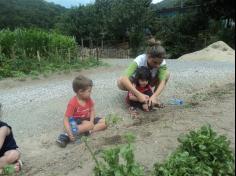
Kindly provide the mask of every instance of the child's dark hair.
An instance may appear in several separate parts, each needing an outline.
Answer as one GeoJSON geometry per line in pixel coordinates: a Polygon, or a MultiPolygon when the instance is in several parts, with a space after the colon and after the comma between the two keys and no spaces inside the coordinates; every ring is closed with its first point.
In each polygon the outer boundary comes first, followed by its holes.
{"type": "Polygon", "coordinates": [[[80,75],[76,77],[73,81],[72,86],[75,93],[76,93],[80,90],[84,90],[83,91],[87,89],[88,88],[93,86],[93,84],[92,80],[82,75],[80,75]]]}
{"type": "Polygon", "coordinates": [[[166,57],[166,51],[162,45],[161,47],[161,42],[159,41],[154,40],[156,39],[152,39],[148,41],[148,44],[149,46],[147,50],[147,54],[152,58],[158,58],[162,59],[166,57]]]}
{"type": "Polygon", "coordinates": [[[136,71],[134,79],[134,83],[138,85],[139,84],[138,80],[147,80],[150,84],[151,78],[151,74],[150,70],[146,67],[142,66],[143,67],[139,67],[136,71]]]}

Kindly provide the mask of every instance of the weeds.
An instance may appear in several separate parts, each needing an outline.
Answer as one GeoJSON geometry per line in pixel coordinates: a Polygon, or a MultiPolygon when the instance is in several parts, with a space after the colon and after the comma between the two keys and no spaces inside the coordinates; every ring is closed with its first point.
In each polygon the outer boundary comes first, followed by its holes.
{"type": "Polygon", "coordinates": [[[122,119],[116,114],[108,114],[105,118],[105,122],[107,126],[113,126],[118,124],[122,119]]]}

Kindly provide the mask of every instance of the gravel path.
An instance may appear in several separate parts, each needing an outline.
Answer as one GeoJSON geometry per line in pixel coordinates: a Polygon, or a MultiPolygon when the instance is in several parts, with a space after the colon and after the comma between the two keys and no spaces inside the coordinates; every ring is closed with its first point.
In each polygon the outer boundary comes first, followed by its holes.
{"type": "MultiPolygon", "coordinates": [[[[111,113],[118,113],[124,120],[125,128],[123,122],[119,123],[118,128],[109,128],[104,132],[91,136],[90,144],[94,151],[99,150],[108,145],[112,145],[118,137],[126,132],[132,132],[137,136],[135,155],[138,162],[150,170],[154,163],[167,157],[177,146],[177,142],[176,138],[183,133],[187,133],[189,130],[198,128],[206,123],[212,124],[215,129],[222,134],[226,134],[231,141],[232,148],[235,152],[235,119],[233,115],[235,114],[235,90],[233,90],[235,83],[235,65],[227,62],[207,62],[185,61],[167,60],[168,66],[171,73],[171,78],[166,89],[162,95],[162,101],[166,102],[173,97],[177,97],[186,100],[197,92],[203,95],[207,93],[209,89],[214,88],[218,89],[229,83],[234,83],[223,87],[232,91],[232,93],[225,93],[222,99],[208,96],[208,101],[199,103],[201,104],[193,108],[172,107],[170,106],[148,115],[143,116],[143,124],[135,125],[129,116],[127,116],[127,109],[124,102],[125,92],[119,90],[116,86],[116,80],[122,73],[122,72],[132,60],[104,60],[112,66],[87,70],[81,72],[94,80],[93,98],[96,102],[96,110],[98,115],[105,115],[111,113]]],[[[24,175],[46,176],[47,175],[71,176],[76,175],[87,176],[91,174],[94,163],[84,145],[68,145],[66,149],[62,149],[55,145],[55,140],[62,129],[62,120],[68,101],[74,94],[71,87],[71,83],[73,79],[79,73],[73,73],[66,75],[56,75],[40,80],[31,80],[23,82],[11,80],[0,81],[0,101],[4,106],[4,114],[3,119],[13,127],[15,137],[22,151],[22,159],[24,162],[24,175]]]]}
{"type": "MultiPolygon", "coordinates": [[[[4,106],[4,120],[11,124],[15,130],[15,135],[20,138],[26,135],[33,136],[41,133],[45,133],[52,128],[60,130],[62,117],[66,107],[68,100],[73,94],[71,87],[71,82],[75,75],[67,75],[63,80],[62,76],[58,75],[58,79],[53,79],[39,83],[37,83],[37,80],[25,86],[17,86],[5,89],[3,88],[0,89],[0,101],[4,106]]],[[[233,82],[235,70],[235,64],[224,62],[205,62],[168,60],[167,63],[171,74],[171,78],[167,88],[162,96],[163,103],[166,102],[169,98],[174,97],[186,98],[195,92],[205,89],[218,84],[233,82]]],[[[125,60],[112,59],[114,60],[105,60],[112,66],[106,67],[101,71],[97,72],[93,71],[87,75],[94,80],[93,98],[97,103],[97,107],[96,107],[98,114],[114,113],[114,108],[119,113],[125,113],[125,111],[119,111],[124,109],[124,97],[125,93],[117,89],[116,84],[116,79],[120,76],[122,72],[132,60],[123,59],[125,60]]]]}

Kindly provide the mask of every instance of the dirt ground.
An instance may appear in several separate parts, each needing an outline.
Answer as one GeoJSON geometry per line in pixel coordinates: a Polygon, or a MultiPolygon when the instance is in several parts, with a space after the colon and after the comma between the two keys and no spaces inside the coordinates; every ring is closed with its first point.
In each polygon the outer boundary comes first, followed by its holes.
{"type": "MultiPolygon", "coordinates": [[[[213,129],[221,134],[225,134],[231,142],[231,148],[235,153],[235,83],[234,77],[223,84],[220,81],[215,84],[207,85],[204,90],[192,92],[185,96],[185,105],[181,106],[166,105],[165,109],[159,109],[155,112],[145,113],[140,112],[140,120],[132,120],[127,111],[124,104],[110,107],[113,112],[123,119],[117,126],[108,128],[106,131],[95,134],[90,137],[89,143],[94,152],[97,153],[103,149],[113,147],[111,146],[122,144],[121,136],[128,132],[134,133],[136,137],[135,148],[135,156],[138,162],[145,167],[146,171],[150,170],[155,162],[163,161],[178,145],[177,138],[180,134],[185,134],[208,123],[212,125],[213,129]]],[[[32,176],[64,176],[62,175],[71,176],[77,175],[82,176],[92,176],[92,171],[94,163],[89,153],[84,144],[70,144],[64,149],[59,148],[55,143],[55,139],[61,130],[62,116],[66,103],[73,92],[68,91],[60,97],[57,97],[57,92],[51,96],[53,97],[44,102],[38,102],[32,98],[32,104],[17,104],[17,101],[13,102],[21,109],[19,113],[13,112],[11,108],[7,104],[5,120],[13,126],[18,145],[22,148],[22,159],[24,163],[23,171],[23,175],[32,176]],[[15,119],[7,118],[15,113],[15,119]],[[44,123],[49,125],[42,126],[44,123]]],[[[7,80],[0,82],[0,91],[10,92],[18,86],[25,87],[33,85],[38,87],[44,84],[48,85],[53,82],[57,81],[62,82],[66,80],[70,83],[72,78],[79,73],[73,73],[69,75],[55,75],[46,79],[22,82],[18,82],[11,80],[7,80]]],[[[93,77],[102,77],[102,74],[117,77],[125,67],[127,63],[122,66],[113,66],[105,68],[94,69],[83,72],[84,74],[88,73],[93,77]],[[118,70],[116,74],[114,72],[118,70]]],[[[95,88],[93,93],[102,104],[104,100],[100,97],[100,91],[105,92],[109,94],[111,90],[95,81],[98,86],[95,88]]],[[[123,102],[124,93],[120,93],[115,92],[114,104],[118,102],[123,102]]],[[[98,107],[98,113],[104,112],[104,107],[98,107]]],[[[114,80],[110,83],[114,85],[114,80]]],[[[168,88],[166,91],[168,97],[168,88]]]]}

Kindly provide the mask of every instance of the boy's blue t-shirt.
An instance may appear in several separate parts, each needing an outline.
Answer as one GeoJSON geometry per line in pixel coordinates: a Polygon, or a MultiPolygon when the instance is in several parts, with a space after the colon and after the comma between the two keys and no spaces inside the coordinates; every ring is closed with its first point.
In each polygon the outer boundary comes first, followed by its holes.
{"type": "Polygon", "coordinates": [[[10,126],[7,124],[1,121],[0,122],[0,128],[5,126],[9,128],[11,131],[9,135],[7,136],[6,137],[3,144],[2,148],[0,150],[0,156],[1,158],[4,154],[6,152],[10,150],[14,150],[18,148],[18,145],[17,147],[16,142],[13,136],[13,134],[10,126]]]}

